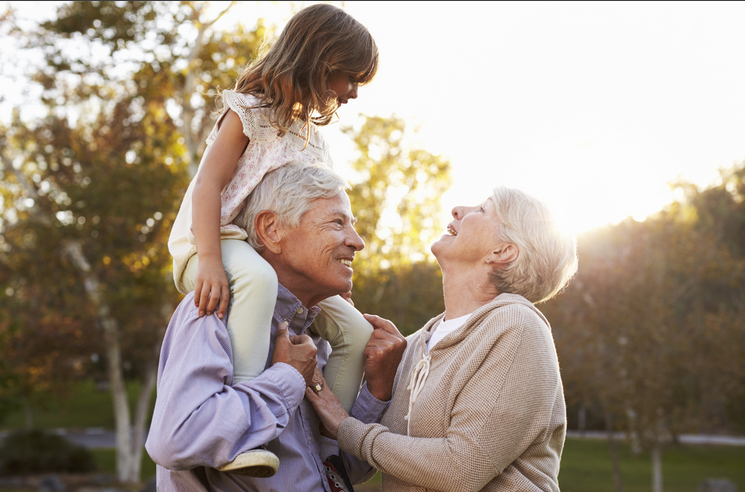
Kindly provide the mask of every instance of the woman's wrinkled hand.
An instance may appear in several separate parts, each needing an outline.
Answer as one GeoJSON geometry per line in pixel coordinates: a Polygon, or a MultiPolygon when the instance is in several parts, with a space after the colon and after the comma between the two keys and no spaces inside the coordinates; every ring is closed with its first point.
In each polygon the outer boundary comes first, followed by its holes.
{"type": "Polygon", "coordinates": [[[314,407],[323,425],[321,432],[324,435],[333,439],[337,438],[339,427],[342,421],[349,417],[336,396],[329,388],[320,370],[316,366],[316,369],[311,386],[305,388],[306,397],[314,407]],[[319,383],[322,389],[316,393],[312,387],[319,383]]]}

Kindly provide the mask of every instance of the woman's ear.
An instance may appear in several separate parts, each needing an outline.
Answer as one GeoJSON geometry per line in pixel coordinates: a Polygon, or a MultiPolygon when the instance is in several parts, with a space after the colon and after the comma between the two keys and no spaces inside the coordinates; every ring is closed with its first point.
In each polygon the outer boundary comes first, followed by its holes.
{"type": "Polygon", "coordinates": [[[502,243],[493,249],[491,253],[487,259],[487,263],[495,263],[503,266],[517,260],[519,256],[519,250],[516,245],[509,243],[502,243]]]}
{"type": "Polygon", "coordinates": [[[274,254],[280,254],[282,251],[282,237],[280,230],[276,213],[269,211],[261,211],[255,216],[254,225],[259,239],[267,250],[274,254]]]}

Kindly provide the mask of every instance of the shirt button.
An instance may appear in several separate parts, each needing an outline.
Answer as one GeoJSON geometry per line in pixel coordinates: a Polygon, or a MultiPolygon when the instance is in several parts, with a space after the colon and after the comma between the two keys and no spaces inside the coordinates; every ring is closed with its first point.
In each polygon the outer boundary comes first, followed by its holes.
{"type": "Polygon", "coordinates": [[[303,309],[302,307],[297,310],[297,314],[303,314],[303,309]]]}

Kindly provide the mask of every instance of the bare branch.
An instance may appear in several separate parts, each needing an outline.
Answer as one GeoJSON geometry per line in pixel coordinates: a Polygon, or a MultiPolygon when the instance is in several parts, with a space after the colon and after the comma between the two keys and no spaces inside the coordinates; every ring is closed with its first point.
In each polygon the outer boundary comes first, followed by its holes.
{"type": "Polygon", "coordinates": [[[217,17],[212,20],[201,25],[198,31],[197,39],[195,41],[194,46],[188,58],[188,67],[191,67],[192,62],[195,60],[199,51],[205,32],[226,13],[231,7],[238,2],[232,1],[217,17]]]}
{"type": "Polygon", "coordinates": [[[38,202],[39,197],[38,192],[25,175],[15,168],[9,158],[4,154],[4,147],[0,149],[0,159],[6,171],[8,171],[15,176],[18,181],[23,187],[31,198],[38,202]]]}
{"type": "MultiPolygon", "coordinates": [[[[5,171],[10,173],[15,176],[18,182],[26,191],[29,197],[33,199],[35,203],[40,203],[41,197],[38,193],[36,188],[27,177],[19,170],[15,168],[9,158],[4,154],[4,146],[0,148],[0,161],[2,164],[5,171]]],[[[31,210],[31,215],[32,219],[45,226],[51,226],[53,223],[53,218],[48,215],[40,213],[40,209],[34,206],[31,210]]],[[[0,140],[0,144],[4,143],[4,140],[0,140]]],[[[5,228],[6,231],[10,229],[5,228]]]]}

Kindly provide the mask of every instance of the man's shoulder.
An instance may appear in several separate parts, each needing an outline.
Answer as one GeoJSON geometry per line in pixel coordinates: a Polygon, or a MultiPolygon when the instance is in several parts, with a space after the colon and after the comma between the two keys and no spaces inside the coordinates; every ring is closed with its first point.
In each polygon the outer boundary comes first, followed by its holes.
{"type": "Polygon", "coordinates": [[[216,312],[211,315],[199,316],[199,310],[194,303],[194,292],[189,292],[179,304],[175,310],[170,320],[167,332],[166,337],[173,336],[177,334],[182,335],[189,333],[197,333],[203,335],[210,333],[217,333],[219,337],[224,334],[227,338],[227,329],[226,324],[230,309],[226,315],[222,320],[217,317],[216,312]]]}

